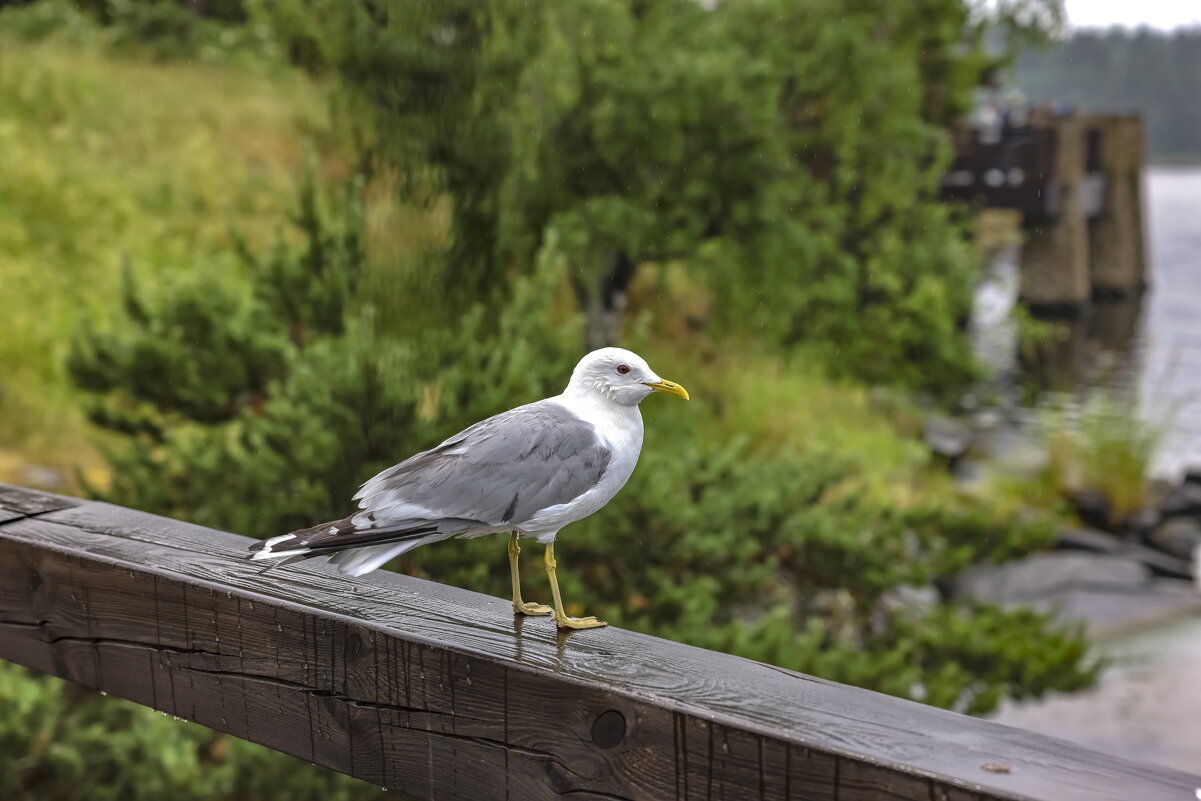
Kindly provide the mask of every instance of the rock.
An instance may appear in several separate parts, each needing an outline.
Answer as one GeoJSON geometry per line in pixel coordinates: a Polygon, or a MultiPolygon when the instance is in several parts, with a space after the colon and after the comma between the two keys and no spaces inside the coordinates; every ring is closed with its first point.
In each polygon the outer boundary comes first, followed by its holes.
{"type": "Polygon", "coordinates": [[[1177,482],[1172,481],[1161,477],[1151,477],[1146,481],[1146,486],[1149,496],[1155,500],[1157,506],[1160,499],[1161,499],[1177,486],[1177,482]]]}
{"type": "Polygon", "coordinates": [[[1191,482],[1185,482],[1169,490],[1159,503],[1159,509],[1164,517],[1172,517],[1201,514],[1201,483],[1191,482]]]}
{"type": "Polygon", "coordinates": [[[1184,483],[1201,484],[1201,465],[1194,465],[1186,469],[1183,479],[1184,483]]]}
{"type": "Polygon", "coordinates": [[[1032,607],[1054,612],[1057,620],[1070,624],[1083,622],[1091,636],[1106,636],[1121,632],[1130,633],[1166,620],[1201,613],[1201,599],[1187,582],[1171,579],[1152,579],[1148,586],[1134,589],[1107,591],[1088,588],[1070,590],[1057,596],[1051,602],[1031,603],[1032,607]]]}
{"type": "Polygon", "coordinates": [[[1201,520],[1188,517],[1167,519],[1149,534],[1146,539],[1148,545],[1180,559],[1191,561],[1196,550],[1201,544],[1201,520]]]}
{"type": "Polygon", "coordinates": [[[1201,596],[1201,543],[1193,552],[1193,570],[1194,586],[1197,593],[1201,596]]]}
{"type": "Polygon", "coordinates": [[[1145,546],[1134,544],[1126,544],[1115,556],[1124,557],[1139,563],[1156,575],[1172,578],[1189,579],[1193,578],[1192,562],[1145,546]]]}
{"type": "Polygon", "coordinates": [[[998,603],[1028,602],[1050,597],[1069,589],[1081,587],[1100,587],[1130,589],[1144,586],[1150,581],[1150,570],[1138,561],[1107,555],[1078,552],[1053,552],[1036,554],[1024,560],[996,566],[982,566],[967,572],[956,580],[954,594],[956,598],[968,598],[983,602],[998,603]]]}
{"type": "Polygon", "coordinates": [[[1141,509],[1128,516],[1122,525],[1127,532],[1141,538],[1147,537],[1161,522],[1162,516],[1157,508],[1152,505],[1141,509]]]}
{"type": "Polygon", "coordinates": [[[1056,547],[1061,550],[1077,550],[1102,553],[1111,553],[1120,550],[1123,546],[1122,542],[1117,536],[1093,529],[1082,528],[1060,530],[1057,535],[1056,547]]]}
{"type": "Polygon", "coordinates": [[[1069,498],[1082,522],[1093,528],[1111,529],[1110,518],[1111,507],[1107,498],[1099,491],[1085,488],[1075,491],[1070,494],[1069,498]]]}
{"type": "Polygon", "coordinates": [[[971,443],[971,432],[966,424],[952,417],[933,415],[927,418],[923,428],[923,439],[930,448],[932,452],[953,462],[961,457],[968,449],[971,443]]]}

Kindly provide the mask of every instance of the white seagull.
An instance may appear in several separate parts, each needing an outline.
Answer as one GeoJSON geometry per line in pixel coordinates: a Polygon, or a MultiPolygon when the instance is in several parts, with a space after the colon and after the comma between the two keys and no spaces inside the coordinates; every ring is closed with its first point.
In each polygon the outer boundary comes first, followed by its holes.
{"type": "Polygon", "coordinates": [[[557,584],[554,542],[559,530],[600,510],[623,487],[636,465],[643,439],[643,421],[637,404],[656,390],[688,400],[688,392],[678,384],[662,379],[636,353],[618,348],[604,348],[588,354],[577,364],[564,393],[498,414],[461,431],[430,450],[421,452],[369,479],[354,496],[359,509],[348,517],[268,539],[252,546],[254,560],[280,559],[278,564],[325,555],[347,575],[362,576],[414,547],[451,538],[507,533],[515,613],[553,616],[558,627],[577,629],[605,626],[594,617],[567,617],[557,584]],[[521,601],[518,569],[519,537],[532,537],[545,546],[545,563],[555,607],[521,601]]]}

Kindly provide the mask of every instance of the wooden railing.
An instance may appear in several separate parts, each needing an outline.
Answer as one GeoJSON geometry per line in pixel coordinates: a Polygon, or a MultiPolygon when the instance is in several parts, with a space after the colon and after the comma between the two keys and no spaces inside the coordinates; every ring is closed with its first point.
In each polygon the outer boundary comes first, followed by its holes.
{"type": "Polygon", "coordinates": [[[249,539],[115,506],[0,485],[0,657],[179,716],[382,786],[427,799],[808,799],[1031,799],[1051,801],[1196,801],[1197,777],[1096,753],[1054,739],[742,659],[615,628],[562,634],[547,619],[514,619],[508,601],[386,572],[350,581],[321,564],[304,563],[260,575],[261,566],[245,561],[249,539]]]}

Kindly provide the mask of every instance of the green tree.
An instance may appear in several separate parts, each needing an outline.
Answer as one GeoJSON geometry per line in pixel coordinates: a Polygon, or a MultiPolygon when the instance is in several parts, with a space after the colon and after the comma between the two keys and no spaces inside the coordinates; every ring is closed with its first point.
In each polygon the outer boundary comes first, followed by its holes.
{"type": "Polygon", "coordinates": [[[553,395],[578,353],[557,331],[550,297],[556,286],[536,274],[520,281],[508,301],[509,313],[490,327],[481,304],[464,310],[453,327],[435,328],[405,339],[379,334],[379,311],[358,292],[363,274],[365,225],[361,182],[352,182],[331,198],[322,198],[310,174],[300,185],[298,208],[291,225],[264,256],[240,240],[236,251],[242,270],[234,278],[209,270],[149,292],[127,271],[121,317],[84,324],[72,345],[67,365],[74,383],[87,392],[89,418],[98,426],[124,436],[107,448],[113,484],[103,495],[121,503],[262,537],[340,513],[365,474],[393,463],[398,455],[431,446],[440,440],[438,420],[475,420],[504,408],[514,398],[553,395]]]}
{"type": "MultiPolygon", "coordinates": [[[[498,296],[546,250],[563,255],[585,322],[586,347],[615,341],[631,281],[644,264],[682,263],[718,298],[715,334],[749,330],[784,345],[804,345],[825,354],[832,369],[916,387],[945,389],[970,374],[970,358],[957,329],[966,315],[975,262],[958,221],[933,195],[949,152],[944,123],[964,108],[984,62],[968,46],[969,8],[956,0],[895,4],[763,0],[707,6],[690,0],[540,2],[309,3],[325,32],[320,61],[336,71],[374,123],[366,140],[379,160],[402,170],[406,195],[445,196],[452,206],[452,237],[429,271],[428,295],[453,303],[498,296]]],[[[280,11],[285,37],[309,42],[290,14],[280,11]]]]}

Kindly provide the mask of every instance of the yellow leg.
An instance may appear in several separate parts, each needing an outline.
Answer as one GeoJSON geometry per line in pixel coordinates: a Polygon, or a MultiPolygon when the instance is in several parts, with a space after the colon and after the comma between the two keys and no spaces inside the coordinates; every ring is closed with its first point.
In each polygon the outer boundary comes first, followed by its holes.
{"type": "Polygon", "coordinates": [[[593,617],[587,617],[575,618],[566,616],[557,581],[556,571],[557,563],[554,556],[554,547],[553,542],[546,545],[545,556],[545,564],[552,591],[555,621],[560,628],[583,629],[601,627],[608,624],[593,617]]]}
{"type": "Polygon", "coordinates": [[[554,611],[551,607],[540,604],[523,602],[521,597],[518,561],[520,550],[517,533],[513,532],[510,536],[507,548],[511,570],[514,613],[530,615],[551,615],[554,611]]]}

